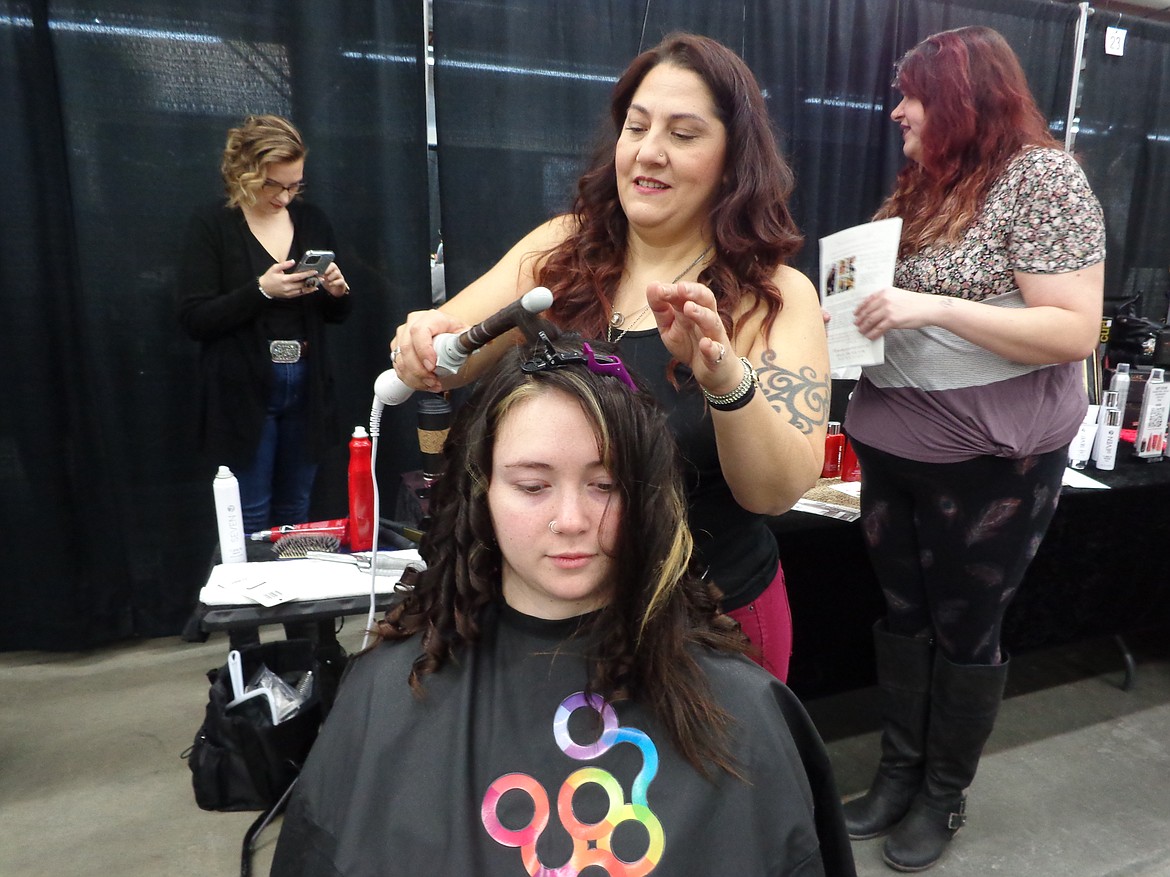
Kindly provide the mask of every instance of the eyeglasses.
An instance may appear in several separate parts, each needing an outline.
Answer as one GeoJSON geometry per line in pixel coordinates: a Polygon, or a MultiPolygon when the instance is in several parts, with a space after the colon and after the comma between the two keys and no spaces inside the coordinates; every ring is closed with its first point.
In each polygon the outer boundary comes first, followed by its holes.
{"type": "Polygon", "coordinates": [[[543,343],[545,349],[533,358],[520,364],[522,372],[531,373],[578,364],[584,364],[590,372],[616,378],[634,392],[638,392],[638,388],[629,375],[620,358],[615,356],[595,354],[587,342],[583,342],[581,353],[557,351],[546,334],[541,332],[537,335],[543,343]]]}
{"type": "Polygon", "coordinates": [[[262,187],[268,194],[276,194],[280,191],[288,192],[293,198],[305,190],[306,184],[303,180],[286,186],[272,179],[265,179],[262,187]]]}

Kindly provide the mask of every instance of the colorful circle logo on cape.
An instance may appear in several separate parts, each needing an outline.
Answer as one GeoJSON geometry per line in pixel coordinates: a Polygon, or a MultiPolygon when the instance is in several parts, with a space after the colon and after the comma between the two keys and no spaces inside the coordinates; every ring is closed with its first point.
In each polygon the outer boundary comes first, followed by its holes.
{"type": "Polygon", "coordinates": [[[575,877],[586,867],[602,868],[610,877],[641,877],[653,871],[661,859],[665,844],[663,828],[648,804],[647,792],[658,771],[658,752],[653,742],[642,730],[621,726],[613,707],[598,696],[577,692],[560,703],[553,721],[553,736],[562,752],[577,761],[587,761],[601,756],[617,743],[628,743],[639,747],[644,761],[631,786],[631,802],[625,802],[620,782],[608,771],[595,767],[582,768],[568,775],[557,795],[557,815],[572,840],[572,854],[566,864],[551,869],[541,862],[535,847],[552,814],[548,796],[544,788],[528,774],[510,773],[495,780],[485,793],[480,816],[489,836],[504,846],[519,848],[526,872],[533,877],[575,877]],[[629,820],[641,825],[649,839],[646,851],[640,859],[630,862],[618,858],[611,848],[616,827],[629,820]],[[498,802],[508,791],[518,791],[530,797],[534,813],[528,825],[515,830],[506,828],[497,817],[498,802]],[[607,812],[601,820],[589,824],[578,819],[573,808],[573,795],[581,788],[591,784],[599,787],[608,800],[607,812]],[[568,726],[571,714],[581,708],[593,709],[601,718],[603,731],[595,742],[581,745],[572,739],[568,726]]]}

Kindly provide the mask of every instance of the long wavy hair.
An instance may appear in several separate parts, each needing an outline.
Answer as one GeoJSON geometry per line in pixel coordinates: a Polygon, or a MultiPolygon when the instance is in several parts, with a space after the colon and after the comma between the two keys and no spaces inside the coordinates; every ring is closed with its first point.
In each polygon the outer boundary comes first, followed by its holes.
{"type": "MultiPolygon", "coordinates": [[[[460,408],[444,445],[444,469],[431,490],[431,521],[419,547],[428,568],[418,575],[404,601],[385,616],[374,631],[381,641],[419,637],[420,650],[408,678],[415,696],[423,696],[425,679],[476,646],[487,614],[503,602],[501,578],[502,557],[491,519],[488,495],[494,449],[501,425],[519,401],[557,391],[576,399],[593,426],[601,456],[620,494],[621,524],[613,554],[613,598],[604,608],[584,617],[574,639],[583,645],[590,666],[587,690],[613,702],[632,698],[648,707],[668,729],[679,752],[702,773],[710,763],[736,773],[724,741],[730,718],[716,704],[694,655],[695,647],[744,652],[744,641],[730,621],[717,613],[715,599],[691,569],[692,539],[686,523],[685,499],[673,441],[662,412],[648,393],[632,391],[616,377],[593,374],[582,363],[528,373],[520,367],[537,349],[525,344],[509,352],[490,374],[480,379],[472,396],[460,408]]],[[[582,352],[577,336],[563,336],[554,343],[558,350],[582,352]]],[[[544,331],[555,338],[557,330],[544,325],[544,331]]]]}
{"type": "Polygon", "coordinates": [[[299,131],[288,119],[275,115],[252,115],[245,118],[240,126],[229,129],[221,162],[221,173],[229,206],[251,206],[257,202],[259,193],[265,182],[268,166],[305,159],[308,150],[299,131]]]}
{"type": "Polygon", "coordinates": [[[537,277],[556,297],[549,315],[560,325],[591,337],[600,337],[612,313],[612,299],[623,272],[627,255],[628,222],[619,200],[614,154],[633,96],[649,71],[661,64],[695,72],[711,91],[718,116],[726,129],[727,147],[722,182],[710,217],[715,255],[698,278],[715,292],[720,314],[729,334],[734,335],[731,318],[746,295],[754,304],[739,321],[740,325],[759,307],[765,308],[767,329],[783,306],[782,294],[771,280],[778,268],[798,252],[803,241],[787,205],[794,186],[794,175],[780,151],[759,86],[747,65],[733,51],[706,37],[676,32],[632,61],[612,91],[608,124],[588,167],[579,180],[571,213],[577,229],[547,255],[537,277]]]}
{"type": "Polygon", "coordinates": [[[1060,148],[1035,102],[1016,54],[999,32],[981,25],[947,31],[928,37],[903,56],[896,66],[895,86],[906,96],[921,101],[925,112],[921,143],[921,161],[908,161],[896,178],[895,189],[879,210],[875,218],[903,217],[902,255],[909,255],[935,242],[956,243],[981,210],[988,192],[1012,159],[1024,149],[1042,146],[1060,148]]]}

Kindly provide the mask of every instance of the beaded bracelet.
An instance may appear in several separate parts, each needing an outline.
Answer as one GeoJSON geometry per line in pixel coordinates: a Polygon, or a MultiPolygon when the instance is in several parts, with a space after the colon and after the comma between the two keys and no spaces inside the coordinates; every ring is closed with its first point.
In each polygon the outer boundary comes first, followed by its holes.
{"type": "Polygon", "coordinates": [[[273,296],[272,296],[266,292],[262,285],[259,278],[257,280],[257,287],[261,293],[265,298],[269,300],[273,300],[273,296]]]}
{"type": "Polygon", "coordinates": [[[711,394],[704,388],[702,392],[711,408],[721,411],[734,411],[747,405],[754,395],[758,377],[750,361],[745,357],[739,357],[744,369],[744,376],[738,385],[728,393],[722,394],[711,394]]]}

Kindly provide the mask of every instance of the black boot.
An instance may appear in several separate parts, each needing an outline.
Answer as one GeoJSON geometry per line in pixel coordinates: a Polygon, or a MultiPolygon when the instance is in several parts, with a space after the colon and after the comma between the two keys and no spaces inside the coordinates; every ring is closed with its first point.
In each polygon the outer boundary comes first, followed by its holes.
{"type": "Polygon", "coordinates": [[[932,663],[932,646],[927,638],[898,636],[887,632],[884,620],[873,626],[882,722],[881,759],[869,792],[844,804],[846,827],[851,840],[864,840],[883,834],[902,819],[922,785],[924,773],[926,728],[932,663]]]}
{"type": "Polygon", "coordinates": [[[907,872],[921,871],[933,866],[941,856],[950,840],[966,821],[966,788],[974,777],[983,748],[992,730],[1002,698],[1008,670],[1007,660],[997,665],[955,665],[939,654],[935,659],[926,747],[926,771],[923,786],[907,814],[886,840],[883,851],[884,862],[896,870],[907,872]]]}

